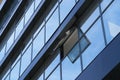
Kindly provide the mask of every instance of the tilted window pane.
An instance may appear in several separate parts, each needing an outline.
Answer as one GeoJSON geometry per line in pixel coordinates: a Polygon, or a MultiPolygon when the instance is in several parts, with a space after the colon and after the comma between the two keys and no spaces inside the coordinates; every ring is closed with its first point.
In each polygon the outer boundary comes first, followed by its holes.
{"type": "Polygon", "coordinates": [[[44,26],[38,35],[37,35],[33,42],[33,55],[32,59],[34,59],[34,58],[42,48],[44,45],[44,26]]]}
{"type": "Polygon", "coordinates": [[[75,1],[73,0],[63,0],[60,5],[60,24],[62,22],[71,10],[74,6],[75,5],[75,1]],[[68,4],[69,4],[69,5],[68,6],[68,4]]]}
{"type": "Polygon", "coordinates": [[[33,14],[34,12],[34,1],[30,6],[25,15],[25,24],[26,24],[33,14]]]}
{"type": "Polygon", "coordinates": [[[78,57],[80,53],[80,50],[78,42],[73,48],[68,55],[69,59],[74,63],[75,61],[78,57]]]}
{"type": "Polygon", "coordinates": [[[90,43],[85,35],[83,38],[82,36],[82,39],[80,41],[80,51],[82,52],[87,48],[90,43]]]}
{"type": "Polygon", "coordinates": [[[48,41],[50,37],[51,37],[58,27],[59,25],[59,19],[58,14],[58,10],[57,8],[51,17],[46,24],[46,43],[48,41]]]}
{"type": "Polygon", "coordinates": [[[90,42],[90,44],[88,48],[82,53],[82,57],[83,61],[82,59],[83,63],[83,68],[85,69],[89,64],[89,62],[90,64],[92,60],[102,51],[105,46],[103,34],[101,23],[101,22],[102,21],[98,20],[87,33],[86,36],[90,42]]]}
{"type": "Polygon", "coordinates": [[[76,59],[78,60],[73,63],[67,58],[69,57],[67,57],[63,60],[62,65],[62,80],[75,80],[77,76],[81,73],[81,69],[80,58],[76,59]]]}
{"type": "Polygon", "coordinates": [[[31,60],[31,46],[29,46],[29,47],[24,53],[21,59],[21,70],[20,74],[22,74],[28,66],[30,64],[31,60]]]}
{"type": "Polygon", "coordinates": [[[18,80],[19,76],[19,72],[20,62],[19,60],[16,65],[14,67],[11,72],[10,80],[18,80]]]}
{"type": "Polygon", "coordinates": [[[118,0],[114,0],[114,2],[112,4],[106,11],[103,15],[104,24],[105,28],[104,26],[105,30],[107,40],[107,44],[108,43],[119,33],[120,33],[120,3],[119,5],[120,1],[118,0]]]}

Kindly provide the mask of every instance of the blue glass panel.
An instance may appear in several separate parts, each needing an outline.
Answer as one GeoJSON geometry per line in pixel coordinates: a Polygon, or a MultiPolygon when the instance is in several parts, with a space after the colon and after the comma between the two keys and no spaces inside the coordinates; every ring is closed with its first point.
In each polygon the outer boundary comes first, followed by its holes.
{"type": "Polygon", "coordinates": [[[33,42],[33,55],[32,59],[34,59],[34,58],[42,48],[44,45],[44,26],[42,29],[36,37],[33,42]]]}
{"type": "Polygon", "coordinates": [[[29,47],[24,53],[21,59],[21,70],[20,74],[22,74],[28,66],[30,64],[31,60],[31,46],[29,46],[29,47]]]}
{"type": "Polygon", "coordinates": [[[48,41],[50,37],[51,37],[58,27],[59,25],[59,21],[58,10],[57,8],[51,17],[46,24],[46,43],[48,41]]]}
{"type": "Polygon", "coordinates": [[[90,64],[92,60],[102,51],[105,46],[103,34],[101,23],[101,22],[102,21],[98,20],[87,33],[86,36],[90,42],[91,43],[87,49],[82,53],[82,57],[83,61],[82,59],[83,63],[83,68],[85,69],[89,64],[89,62],[90,64]]]}
{"type": "Polygon", "coordinates": [[[80,53],[80,49],[79,51],[80,47],[79,49],[79,43],[77,43],[73,48],[68,55],[68,56],[73,63],[75,60],[76,60],[80,53]]]}
{"type": "Polygon", "coordinates": [[[10,80],[18,80],[19,76],[19,73],[20,61],[18,62],[17,63],[14,67],[11,72],[10,80]]]}
{"type": "Polygon", "coordinates": [[[35,9],[38,7],[42,0],[35,0],[35,9]]]}
{"type": "Polygon", "coordinates": [[[82,26],[83,27],[80,26],[83,32],[87,32],[85,31],[91,26],[89,25],[93,25],[92,24],[96,19],[99,15],[100,13],[99,12],[99,8],[96,8],[95,10],[85,22],[82,26]]]}
{"type": "Polygon", "coordinates": [[[56,69],[50,76],[47,80],[60,80],[60,67],[59,65],[56,69]]]}
{"type": "Polygon", "coordinates": [[[80,58],[76,59],[78,60],[73,63],[67,58],[69,57],[66,57],[62,63],[62,80],[75,80],[77,76],[81,73],[81,69],[80,58]]]}
{"type": "Polygon", "coordinates": [[[62,22],[71,10],[74,6],[75,4],[75,0],[62,0],[61,4],[60,5],[60,24],[62,22]],[[69,4],[69,5],[66,4],[70,3],[69,4]]]}
{"type": "Polygon", "coordinates": [[[119,32],[120,34],[120,6],[119,2],[120,2],[119,0],[115,0],[112,4],[107,10],[104,14],[103,16],[105,28],[106,37],[107,39],[107,43],[109,43],[119,32]]]}
{"type": "Polygon", "coordinates": [[[3,58],[5,54],[5,45],[0,52],[0,63],[3,58]]]}
{"type": "Polygon", "coordinates": [[[102,12],[112,1],[115,1],[113,0],[102,0],[101,5],[102,12]]]}
{"type": "Polygon", "coordinates": [[[24,17],[23,17],[18,24],[16,28],[15,39],[20,35],[20,33],[22,30],[24,26],[24,17]]]}
{"type": "Polygon", "coordinates": [[[26,24],[33,14],[34,12],[34,1],[30,6],[25,15],[25,24],[26,24]]]}
{"type": "Polygon", "coordinates": [[[48,76],[57,65],[60,61],[60,55],[58,55],[55,59],[48,67],[45,71],[45,77],[49,77],[48,76]]]}
{"type": "Polygon", "coordinates": [[[10,48],[14,41],[14,31],[8,40],[7,43],[7,47],[6,51],[8,51],[9,47],[10,48]]]}

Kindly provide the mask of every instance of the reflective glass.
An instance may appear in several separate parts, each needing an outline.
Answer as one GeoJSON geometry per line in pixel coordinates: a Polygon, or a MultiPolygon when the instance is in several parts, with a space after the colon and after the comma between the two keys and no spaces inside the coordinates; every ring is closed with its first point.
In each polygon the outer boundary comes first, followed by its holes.
{"type": "Polygon", "coordinates": [[[79,48],[80,50],[78,42],[73,48],[68,55],[68,56],[73,63],[75,60],[76,60],[80,53],[80,52],[79,48]]]}
{"type": "Polygon", "coordinates": [[[84,33],[88,28],[89,28],[99,15],[99,8],[96,8],[95,10],[89,17],[82,26],[81,28],[84,33]]]}
{"type": "Polygon", "coordinates": [[[7,47],[6,51],[8,51],[9,47],[10,48],[14,41],[14,31],[8,40],[7,43],[7,47]]]}
{"type": "Polygon", "coordinates": [[[81,41],[80,39],[80,50],[82,53],[85,49],[86,48],[88,47],[89,43],[88,39],[86,38],[88,37],[83,36],[85,37],[82,37],[81,41]]]}
{"type": "Polygon", "coordinates": [[[25,15],[25,24],[26,24],[34,12],[34,1],[30,6],[25,15]]]}
{"type": "Polygon", "coordinates": [[[3,58],[5,54],[5,45],[0,52],[0,63],[3,58]]]}
{"type": "Polygon", "coordinates": [[[105,30],[107,41],[108,44],[119,32],[120,34],[120,3],[119,5],[120,1],[119,0],[115,0],[112,4],[107,10],[104,14],[103,16],[104,22],[105,30]]]}
{"type": "Polygon", "coordinates": [[[18,24],[16,28],[15,39],[18,37],[23,28],[24,24],[24,17],[23,17],[18,24]]]}
{"type": "Polygon", "coordinates": [[[62,0],[61,4],[60,5],[60,24],[62,22],[71,10],[74,6],[75,4],[75,0],[62,0]],[[66,4],[70,3],[69,4],[69,5],[66,4]]]}
{"type": "Polygon", "coordinates": [[[17,63],[14,67],[11,72],[10,80],[18,80],[19,76],[19,73],[20,61],[18,62],[17,63]]]}
{"type": "Polygon", "coordinates": [[[38,7],[42,0],[35,0],[35,9],[38,7]]]}
{"type": "Polygon", "coordinates": [[[102,21],[98,20],[87,33],[86,36],[90,42],[90,44],[88,48],[82,53],[82,57],[83,61],[82,59],[83,63],[83,68],[85,69],[92,60],[102,51],[105,46],[103,34],[101,23],[101,22],[102,21]]]}
{"type": "Polygon", "coordinates": [[[44,45],[44,26],[38,35],[37,35],[33,42],[33,55],[32,59],[34,59],[34,58],[42,48],[44,45]]]}
{"type": "Polygon", "coordinates": [[[9,75],[4,79],[2,80],[9,80],[9,75]]]}
{"type": "Polygon", "coordinates": [[[50,37],[51,37],[58,27],[59,25],[59,19],[58,14],[58,10],[57,8],[51,17],[46,24],[46,43],[48,41],[50,37]]]}
{"type": "Polygon", "coordinates": [[[55,70],[49,77],[47,80],[60,80],[60,66],[58,66],[55,70]]]}
{"type": "Polygon", "coordinates": [[[77,76],[81,73],[81,69],[80,58],[78,58],[73,64],[68,58],[67,56],[62,63],[62,80],[75,80],[77,76]]]}
{"type": "Polygon", "coordinates": [[[22,74],[28,66],[30,64],[31,60],[31,46],[28,47],[28,48],[24,53],[21,59],[21,70],[20,74],[22,74]]]}
{"type": "Polygon", "coordinates": [[[37,79],[39,80],[43,80],[43,74],[37,79]]]}
{"type": "Polygon", "coordinates": [[[45,71],[45,77],[49,77],[48,76],[57,65],[60,61],[60,55],[58,55],[55,59],[48,67],[45,71]]]}
{"type": "Polygon", "coordinates": [[[102,12],[112,1],[115,1],[113,0],[102,0],[101,5],[102,12]]]}

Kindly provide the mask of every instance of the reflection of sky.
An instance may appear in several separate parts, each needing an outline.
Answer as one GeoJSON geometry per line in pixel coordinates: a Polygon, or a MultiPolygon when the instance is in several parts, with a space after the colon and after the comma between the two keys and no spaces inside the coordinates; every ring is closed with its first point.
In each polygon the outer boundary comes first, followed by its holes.
{"type": "MultiPolygon", "coordinates": [[[[91,62],[104,47],[104,42],[102,30],[101,25],[99,20],[90,30],[86,35],[88,39],[91,43],[89,47],[84,51],[82,55],[83,59],[83,62],[84,68],[91,62]]],[[[105,29],[107,33],[108,34],[114,36],[120,31],[120,17],[119,19],[120,12],[119,8],[120,10],[119,0],[117,0],[113,3],[115,3],[114,7],[112,6],[104,16],[105,17],[103,17],[106,23],[105,24],[105,29]],[[109,32],[111,33],[108,33],[109,32]]],[[[73,80],[78,76],[81,71],[80,62],[80,58],[78,58],[74,64],[66,57],[66,58],[62,63],[63,80],[73,80]]],[[[57,28],[59,24],[58,23],[58,14],[56,11],[56,14],[52,15],[54,16],[49,19],[52,20],[48,22],[46,26],[47,26],[48,30],[47,34],[46,34],[48,39],[56,29],[57,28]]],[[[61,23],[62,21],[73,6],[75,2],[73,1],[75,0],[63,0],[64,2],[63,4],[62,2],[60,9],[61,7],[61,14],[60,19],[61,17],[61,23]],[[68,5],[65,5],[69,3],[73,3],[68,5]]],[[[44,44],[44,30],[42,30],[42,31],[35,40],[34,45],[33,43],[34,51],[33,49],[34,55],[32,56],[35,56],[37,52],[41,49],[44,44]]],[[[22,59],[23,59],[22,64],[23,64],[22,67],[23,71],[30,62],[30,55],[31,55],[29,51],[32,51],[28,49],[28,50],[22,59]],[[28,59],[27,60],[27,61],[24,60],[28,59]]],[[[92,15],[88,22],[83,26],[85,26],[84,29],[88,29],[89,26],[99,14],[98,8],[97,8],[94,15],[92,15]]],[[[54,80],[58,80],[59,77],[55,77],[59,75],[59,69],[58,67],[49,78],[49,80],[52,80],[54,77],[54,80]]],[[[30,10],[31,11],[26,14],[26,21],[28,21],[31,15],[32,14],[28,14],[33,12],[34,11],[30,10]]],[[[104,2],[102,5],[104,8],[108,2],[108,1],[112,1],[110,0],[104,0],[104,2]],[[107,3],[105,2],[107,1],[107,3]]],[[[20,28],[19,27],[18,32],[22,29],[20,28]]],[[[50,66],[50,69],[52,69],[52,66],[50,66]]],[[[15,68],[15,73],[17,72],[15,68]]],[[[37,1],[39,0],[35,0],[37,1]]],[[[13,75],[15,75],[14,73],[13,75]]],[[[32,8],[33,10],[33,7],[32,8]]]]}
{"type": "Polygon", "coordinates": [[[98,54],[104,47],[104,41],[102,29],[100,22],[101,24],[100,20],[98,20],[86,35],[91,44],[89,46],[82,54],[83,60],[83,67],[85,68],[98,54]]]}
{"type": "Polygon", "coordinates": [[[116,25],[116,24],[109,22],[108,22],[110,33],[111,36],[114,37],[120,32],[120,26],[116,25]]]}
{"type": "Polygon", "coordinates": [[[113,39],[113,36],[115,37],[115,34],[117,34],[119,29],[118,28],[120,26],[120,18],[119,15],[120,15],[120,10],[119,9],[120,9],[119,0],[115,0],[112,5],[108,8],[108,10],[104,13],[103,18],[104,19],[105,31],[106,31],[107,42],[109,43],[113,39]],[[114,28],[114,32],[113,32],[113,30],[110,30],[114,28]],[[116,27],[117,29],[115,29],[116,27]],[[112,31],[112,34],[111,34],[112,31]],[[113,33],[114,33],[114,36],[113,33]],[[118,29],[118,30],[117,29],[118,29]]]}

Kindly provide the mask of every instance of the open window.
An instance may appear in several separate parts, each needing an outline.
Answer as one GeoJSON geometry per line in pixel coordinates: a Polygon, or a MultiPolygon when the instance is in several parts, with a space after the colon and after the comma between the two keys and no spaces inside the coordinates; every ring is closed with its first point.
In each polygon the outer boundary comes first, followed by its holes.
{"type": "Polygon", "coordinates": [[[63,52],[65,57],[67,55],[72,63],[74,63],[83,51],[88,47],[90,43],[86,36],[85,35],[81,30],[79,30],[76,28],[73,32],[67,39],[63,45],[63,52]]]}

